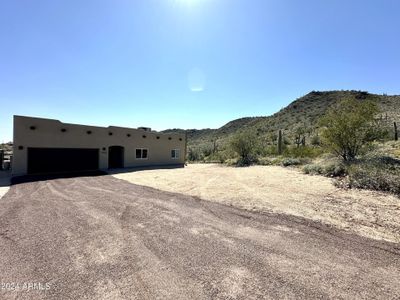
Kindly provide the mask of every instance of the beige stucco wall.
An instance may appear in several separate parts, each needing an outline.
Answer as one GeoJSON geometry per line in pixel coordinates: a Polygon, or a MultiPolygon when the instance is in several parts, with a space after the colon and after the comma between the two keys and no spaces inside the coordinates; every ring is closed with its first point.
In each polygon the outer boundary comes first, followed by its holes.
{"type": "Polygon", "coordinates": [[[29,147],[52,148],[95,148],[99,149],[99,163],[100,169],[108,170],[108,146],[124,146],[124,167],[184,164],[185,146],[185,134],[166,134],[150,131],[152,132],[136,129],[110,126],[108,127],[100,127],[63,123],[57,120],[19,116],[14,116],[14,145],[12,171],[13,176],[24,175],[27,173],[27,153],[29,147]],[[136,159],[136,148],[148,148],[148,159],[140,160],[136,159]],[[180,159],[171,159],[171,149],[180,149],[180,159]],[[35,130],[30,129],[31,126],[35,126],[35,130]],[[66,133],[60,130],[66,128],[66,133]],[[86,131],[93,131],[90,135],[86,131]],[[111,137],[108,132],[112,132],[111,137]],[[21,145],[23,149],[18,149],[21,145]],[[130,133],[130,137],[126,136],[130,133]],[[142,137],[146,134],[146,138],[142,137]]]}

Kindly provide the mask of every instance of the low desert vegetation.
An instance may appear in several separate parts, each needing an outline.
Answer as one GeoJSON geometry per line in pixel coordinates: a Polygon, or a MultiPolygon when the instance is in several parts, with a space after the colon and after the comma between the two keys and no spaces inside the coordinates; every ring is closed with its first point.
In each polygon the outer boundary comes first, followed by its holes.
{"type": "Polygon", "coordinates": [[[349,187],[379,190],[390,192],[400,195],[400,160],[390,157],[374,157],[368,158],[361,159],[348,166],[348,174],[347,183],[349,187]]]}
{"type": "Polygon", "coordinates": [[[215,138],[208,145],[200,147],[189,147],[188,160],[193,162],[220,163],[239,167],[253,165],[275,165],[300,168],[305,174],[326,176],[336,178],[338,186],[353,188],[369,189],[386,191],[400,195],[400,149],[395,122],[394,130],[388,126],[375,99],[367,94],[358,94],[336,102],[319,117],[314,126],[299,125],[288,134],[288,129],[280,129],[274,134],[264,135],[258,130],[244,126],[241,130],[234,134],[225,142],[215,138]]]}

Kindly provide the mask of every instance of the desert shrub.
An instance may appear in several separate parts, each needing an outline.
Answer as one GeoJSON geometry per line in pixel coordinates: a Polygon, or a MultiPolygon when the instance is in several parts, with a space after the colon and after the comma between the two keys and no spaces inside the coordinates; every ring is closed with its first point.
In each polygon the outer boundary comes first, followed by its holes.
{"type": "Polygon", "coordinates": [[[283,159],[281,164],[286,167],[289,166],[294,166],[302,164],[302,161],[300,159],[294,158],[287,158],[283,159]]]}
{"type": "Polygon", "coordinates": [[[323,174],[326,176],[335,177],[339,177],[343,176],[347,174],[347,169],[345,165],[341,163],[329,163],[323,167],[323,174]]]}
{"type": "Polygon", "coordinates": [[[313,158],[317,157],[323,153],[323,150],[320,148],[306,146],[303,146],[299,147],[289,147],[285,150],[283,154],[285,157],[304,158],[313,158]]]}
{"type": "Polygon", "coordinates": [[[198,161],[203,160],[203,156],[201,151],[200,149],[192,148],[189,147],[188,150],[187,159],[192,162],[194,161],[198,161]]]}
{"type": "Polygon", "coordinates": [[[238,163],[238,159],[236,158],[228,158],[230,159],[226,159],[224,163],[229,166],[236,166],[238,163]]]}
{"type": "Polygon", "coordinates": [[[251,160],[241,157],[238,160],[237,158],[236,166],[239,167],[246,167],[251,165],[257,163],[257,159],[253,158],[251,158],[251,160]]]}
{"type": "Polygon", "coordinates": [[[260,165],[269,166],[267,165],[282,166],[282,162],[286,159],[280,156],[274,157],[269,156],[267,157],[259,157],[257,160],[257,164],[260,165]]]}
{"type": "Polygon", "coordinates": [[[376,150],[374,154],[381,155],[379,156],[386,155],[390,155],[400,159],[400,141],[391,141],[381,144],[378,145],[378,149],[376,150]]]}
{"type": "Polygon", "coordinates": [[[273,165],[273,159],[269,157],[262,157],[258,159],[258,164],[261,165],[267,166],[269,165],[273,165]]]}
{"type": "Polygon", "coordinates": [[[211,147],[207,146],[206,146],[202,148],[201,151],[201,155],[203,158],[206,157],[210,156],[213,152],[213,149],[211,147]]]}
{"type": "Polygon", "coordinates": [[[324,128],[322,133],[323,143],[332,151],[341,157],[346,161],[354,160],[359,154],[363,147],[369,142],[378,138],[377,127],[374,121],[374,117],[378,111],[378,108],[375,102],[365,100],[361,101],[352,98],[348,98],[340,102],[336,106],[329,109],[326,114],[321,120],[321,124],[324,128]]]}
{"type": "Polygon", "coordinates": [[[319,174],[323,174],[324,171],[322,166],[317,164],[308,164],[304,166],[303,169],[302,169],[305,174],[315,175],[319,174]]]}
{"type": "Polygon", "coordinates": [[[238,166],[244,166],[249,165],[254,162],[255,162],[256,158],[255,154],[258,147],[258,140],[256,134],[252,132],[242,132],[237,134],[231,139],[230,143],[230,147],[240,158],[238,161],[238,166]]]}
{"type": "Polygon", "coordinates": [[[315,135],[311,137],[311,142],[310,140],[311,145],[316,146],[320,146],[321,144],[321,140],[319,136],[317,135],[315,135]]]}
{"type": "Polygon", "coordinates": [[[208,156],[204,158],[205,163],[206,162],[215,163],[225,163],[226,160],[232,158],[234,158],[234,154],[231,151],[227,150],[221,150],[212,153],[208,156]]]}
{"type": "Polygon", "coordinates": [[[264,155],[269,155],[271,156],[278,155],[278,146],[276,145],[270,145],[266,147],[265,148],[263,154],[264,155]]]}
{"type": "MultiPolygon", "coordinates": [[[[289,139],[289,138],[284,135],[283,138],[283,146],[286,146],[291,144],[290,140],[289,139]]],[[[284,147],[283,149],[285,149],[284,147]]]]}
{"type": "Polygon", "coordinates": [[[378,190],[391,192],[400,195],[400,160],[389,157],[379,157],[381,158],[368,159],[352,164],[348,169],[348,182],[350,187],[378,190]]]}
{"type": "Polygon", "coordinates": [[[220,156],[216,153],[214,153],[204,158],[203,161],[206,163],[223,163],[223,161],[221,161],[220,156]]]}
{"type": "Polygon", "coordinates": [[[337,177],[344,176],[347,172],[345,165],[344,165],[340,163],[332,162],[326,165],[322,164],[308,164],[303,167],[303,172],[307,174],[314,175],[322,175],[332,177],[337,177]]]}

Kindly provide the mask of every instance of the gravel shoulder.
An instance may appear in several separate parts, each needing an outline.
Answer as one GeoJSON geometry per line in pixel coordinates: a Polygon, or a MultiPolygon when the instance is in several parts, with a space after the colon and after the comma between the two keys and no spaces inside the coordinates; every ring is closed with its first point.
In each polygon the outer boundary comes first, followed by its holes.
{"type": "Polygon", "coordinates": [[[272,166],[255,166],[244,168],[235,168],[212,164],[190,164],[183,169],[148,170],[114,174],[115,177],[137,184],[152,187],[160,190],[185,194],[253,211],[284,213],[306,218],[359,234],[366,237],[400,243],[400,198],[383,193],[361,190],[345,190],[337,188],[332,184],[332,180],[326,177],[305,175],[294,169],[272,166]]]}
{"type": "Polygon", "coordinates": [[[299,217],[282,214],[252,212],[193,197],[137,185],[109,176],[99,176],[42,181],[13,185],[0,202],[0,275],[2,283],[41,283],[49,286],[49,290],[0,290],[0,299],[279,299],[400,299],[400,250],[397,244],[374,240],[352,234],[299,217]]]}

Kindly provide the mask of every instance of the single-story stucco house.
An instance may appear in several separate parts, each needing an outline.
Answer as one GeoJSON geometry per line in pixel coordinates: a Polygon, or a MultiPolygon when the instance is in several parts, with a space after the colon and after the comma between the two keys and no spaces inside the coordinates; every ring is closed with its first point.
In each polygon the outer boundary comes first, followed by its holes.
{"type": "Polygon", "coordinates": [[[111,126],[107,127],[100,127],[63,123],[57,120],[22,116],[14,116],[14,136],[12,168],[12,176],[18,176],[32,174],[41,174],[99,170],[105,170],[115,168],[158,166],[183,166],[185,161],[186,147],[186,135],[177,133],[167,134],[153,131],[149,128],[127,128],[111,126]]]}

